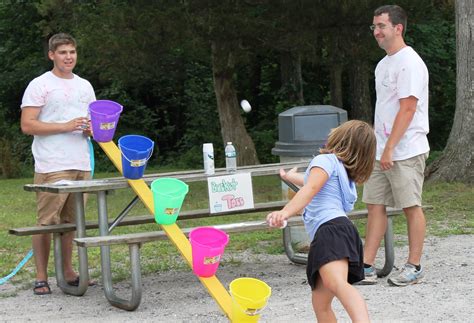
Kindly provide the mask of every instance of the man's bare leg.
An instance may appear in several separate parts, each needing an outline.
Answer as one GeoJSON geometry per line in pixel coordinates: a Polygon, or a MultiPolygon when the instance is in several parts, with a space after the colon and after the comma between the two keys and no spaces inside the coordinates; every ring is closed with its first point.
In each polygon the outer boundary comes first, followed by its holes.
{"type": "MultiPolygon", "coordinates": [[[[51,241],[51,234],[39,234],[32,236],[32,245],[34,253],[35,264],[36,268],[36,281],[48,281],[48,275],[47,270],[50,251],[51,241]]],[[[41,293],[49,290],[45,287],[37,288],[36,291],[41,293]]]]}
{"type": "Polygon", "coordinates": [[[422,208],[418,206],[403,209],[407,220],[408,237],[409,245],[409,253],[407,262],[414,265],[418,266],[420,264],[423,248],[426,230],[426,222],[424,214],[422,208]]]}

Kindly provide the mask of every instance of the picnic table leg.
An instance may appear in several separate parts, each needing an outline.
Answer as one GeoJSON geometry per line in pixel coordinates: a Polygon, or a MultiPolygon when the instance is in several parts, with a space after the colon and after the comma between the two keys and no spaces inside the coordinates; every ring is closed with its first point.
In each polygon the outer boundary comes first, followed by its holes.
{"type": "MultiPolygon", "coordinates": [[[[87,249],[86,247],[78,247],[79,269],[80,282],[78,286],[72,286],[67,283],[64,276],[62,250],[61,235],[60,233],[54,233],[54,253],[56,277],[57,279],[57,284],[64,293],[77,296],[81,296],[84,295],[88,287],[89,279],[87,249]]],[[[81,238],[86,236],[85,221],[84,204],[83,193],[79,192],[70,194],[74,194],[75,202],[76,224],[76,237],[81,238]]]]}
{"type": "Polygon", "coordinates": [[[288,226],[283,229],[283,242],[285,250],[285,252],[290,261],[291,261],[298,264],[307,264],[307,254],[297,254],[294,250],[292,245],[291,232],[291,228],[292,227],[288,226]]]}
{"type": "MultiPolygon", "coordinates": [[[[139,244],[131,244],[129,247],[130,253],[132,284],[132,295],[130,300],[123,299],[115,295],[113,288],[112,279],[110,255],[110,246],[101,246],[101,263],[102,279],[105,295],[110,304],[119,308],[131,311],[135,310],[139,305],[141,301],[141,284],[140,261],[139,244]]],[[[107,213],[106,192],[104,191],[97,192],[98,198],[97,202],[98,206],[99,232],[101,236],[107,236],[109,233],[107,213]]]]}
{"type": "MultiPolygon", "coordinates": [[[[394,253],[393,230],[392,218],[388,216],[387,228],[384,237],[385,263],[382,269],[377,269],[377,273],[378,277],[384,277],[388,275],[392,270],[394,266],[394,260],[395,256],[394,253]]],[[[292,245],[291,234],[290,226],[283,229],[283,242],[286,254],[290,261],[299,264],[307,264],[307,254],[297,254],[294,250],[292,245]]]]}
{"type": "Polygon", "coordinates": [[[389,215],[388,219],[386,231],[384,237],[385,260],[384,267],[381,269],[377,269],[377,277],[384,277],[388,275],[392,270],[394,266],[394,260],[395,256],[394,253],[393,230],[392,219],[389,215]]]}

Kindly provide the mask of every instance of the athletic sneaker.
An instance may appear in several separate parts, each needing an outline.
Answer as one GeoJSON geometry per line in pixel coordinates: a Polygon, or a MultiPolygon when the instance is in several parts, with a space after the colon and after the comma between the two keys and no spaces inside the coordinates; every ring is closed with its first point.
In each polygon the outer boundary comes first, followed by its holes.
{"type": "Polygon", "coordinates": [[[365,277],[364,280],[363,280],[358,283],[360,285],[372,285],[377,284],[377,275],[376,270],[374,266],[372,266],[368,268],[364,268],[364,273],[365,277]]]}
{"type": "Polygon", "coordinates": [[[424,272],[422,267],[419,271],[418,271],[414,265],[408,263],[406,264],[405,264],[397,275],[388,279],[388,283],[394,286],[405,286],[418,283],[424,276],[424,272]]]}

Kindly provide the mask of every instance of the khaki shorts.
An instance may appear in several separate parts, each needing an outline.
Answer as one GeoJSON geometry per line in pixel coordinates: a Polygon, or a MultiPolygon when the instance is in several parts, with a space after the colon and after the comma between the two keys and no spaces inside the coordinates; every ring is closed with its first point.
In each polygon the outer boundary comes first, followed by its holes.
{"type": "Polygon", "coordinates": [[[395,161],[391,169],[384,171],[380,170],[380,162],[376,161],[373,171],[369,179],[364,186],[362,199],[364,203],[369,204],[384,205],[392,207],[406,208],[414,206],[422,206],[422,190],[424,178],[425,163],[429,153],[413,156],[407,160],[395,161]]]}
{"type": "MultiPolygon", "coordinates": [[[[48,225],[64,223],[75,223],[75,214],[74,195],[68,193],[56,194],[58,193],[36,192],[37,202],[37,225],[48,225]]],[[[91,173],[87,171],[69,170],[62,171],[47,173],[35,173],[34,178],[34,184],[39,184],[52,183],[61,180],[86,180],[91,178],[91,173]]]]}

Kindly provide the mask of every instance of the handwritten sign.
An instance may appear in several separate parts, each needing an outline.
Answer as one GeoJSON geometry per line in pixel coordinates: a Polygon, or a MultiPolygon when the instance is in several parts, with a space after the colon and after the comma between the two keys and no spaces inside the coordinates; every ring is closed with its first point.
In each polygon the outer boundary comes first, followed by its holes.
{"type": "Polygon", "coordinates": [[[239,173],[230,175],[211,177],[208,178],[208,187],[210,211],[211,214],[216,213],[249,209],[254,208],[253,192],[251,174],[249,173],[239,173]]]}

